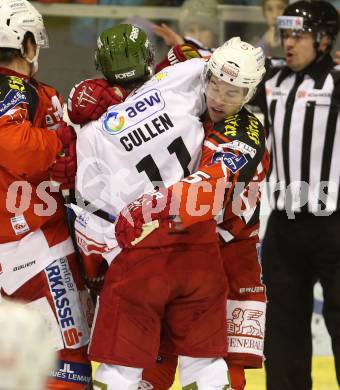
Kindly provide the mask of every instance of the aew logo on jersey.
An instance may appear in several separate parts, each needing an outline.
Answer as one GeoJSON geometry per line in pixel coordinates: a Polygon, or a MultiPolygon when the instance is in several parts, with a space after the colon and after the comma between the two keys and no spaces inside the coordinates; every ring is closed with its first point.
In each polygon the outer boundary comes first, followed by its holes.
{"type": "Polygon", "coordinates": [[[133,99],[120,105],[127,108],[119,111],[108,111],[103,121],[103,130],[110,135],[116,135],[134,126],[152,116],[156,113],[165,108],[165,102],[160,91],[156,89],[152,89],[139,95],[135,95],[133,99]]]}
{"type": "Polygon", "coordinates": [[[125,118],[123,114],[124,113],[114,112],[108,112],[105,119],[104,120],[104,130],[110,134],[118,134],[122,131],[125,124],[125,118]]]}

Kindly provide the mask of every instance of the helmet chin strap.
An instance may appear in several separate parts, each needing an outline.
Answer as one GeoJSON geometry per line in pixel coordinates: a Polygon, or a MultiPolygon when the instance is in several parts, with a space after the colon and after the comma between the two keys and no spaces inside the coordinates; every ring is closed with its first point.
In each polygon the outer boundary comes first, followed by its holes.
{"type": "MultiPolygon", "coordinates": [[[[34,57],[31,59],[24,55],[25,60],[30,64],[32,65],[31,68],[30,75],[28,76],[32,77],[37,73],[38,69],[38,60],[40,48],[38,45],[36,48],[36,51],[34,57]]],[[[21,51],[23,51],[22,48],[21,51]]]]}

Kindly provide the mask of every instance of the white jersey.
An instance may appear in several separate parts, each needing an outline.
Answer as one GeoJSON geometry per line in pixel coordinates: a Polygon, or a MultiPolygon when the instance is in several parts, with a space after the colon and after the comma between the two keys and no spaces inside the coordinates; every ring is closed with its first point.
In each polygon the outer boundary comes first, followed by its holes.
{"type": "Polygon", "coordinates": [[[84,199],[115,215],[125,206],[155,186],[168,187],[193,172],[199,163],[204,135],[204,130],[200,118],[206,109],[204,94],[203,75],[204,61],[196,59],[167,68],[156,75],[122,103],[111,107],[99,120],[89,123],[80,131],[77,142],[78,169],[77,178],[77,189],[84,199]]]}
{"type": "MultiPolygon", "coordinates": [[[[77,175],[77,190],[85,200],[113,215],[117,215],[121,209],[144,193],[151,190],[156,186],[167,187],[177,182],[197,169],[200,160],[204,133],[204,129],[200,117],[206,110],[204,91],[204,72],[205,62],[200,59],[194,59],[164,69],[127,98],[125,102],[111,107],[100,119],[83,127],[78,136],[77,145],[78,170],[77,175]]],[[[84,224],[84,218],[88,221],[88,216],[81,215],[81,226],[87,229],[88,223],[84,224]]]]}

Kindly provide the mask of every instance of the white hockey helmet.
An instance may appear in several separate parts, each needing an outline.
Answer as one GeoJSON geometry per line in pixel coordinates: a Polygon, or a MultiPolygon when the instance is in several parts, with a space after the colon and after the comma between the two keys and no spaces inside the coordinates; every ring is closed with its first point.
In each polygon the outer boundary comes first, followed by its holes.
{"type": "Polygon", "coordinates": [[[219,79],[238,87],[248,88],[248,92],[245,99],[244,104],[248,102],[252,98],[256,91],[258,85],[262,79],[265,73],[265,58],[262,49],[259,47],[256,48],[248,43],[241,40],[240,37],[234,37],[224,43],[221,47],[217,48],[211,56],[208,62],[208,75],[209,72],[219,79]]]}
{"type": "Polygon", "coordinates": [[[3,390],[41,390],[45,389],[47,378],[54,366],[55,362],[55,350],[52,343],[50,331],[48,325],[39,312],[28,306],[22,303],[3,300],[0,303],[0,388],[3,390]]]}
{"type": "Polygon", "coordinates": [[[35,38],[35,42],[39,48],[44,48],[48,47],[48,39],[41,14],[26,0],[0,0],[0,48],[10,48],[19,49],[23,52],[22,44],[26,33],[31,32],[35,38]]]}

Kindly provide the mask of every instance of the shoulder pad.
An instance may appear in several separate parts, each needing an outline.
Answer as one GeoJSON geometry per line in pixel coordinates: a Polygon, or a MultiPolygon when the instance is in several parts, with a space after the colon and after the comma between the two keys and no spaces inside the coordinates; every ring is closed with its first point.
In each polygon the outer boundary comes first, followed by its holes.
{"type": "Polygon", "coordinates": [[[10,110],[16,107],[21,104],[26,104],[30,121],[33,122],[39,99],[37,92],[29,83],[19,77],[15,76],[3,75],[0,79],[0,117],[5,114],[10,110]]]}
{"type": "Polygon", "coordinates": [[[235,140],[241,140],[252,147],[259,148],[265,144],[265,134],[263,126],[259,120],[256,116],[245,109],[242,109],[239,113],[228,117],[222,122],[222,121],[214,125],[213,130],[218,133],[219,142],[223,142],[226,138],[230,141],[235,140]]]}

